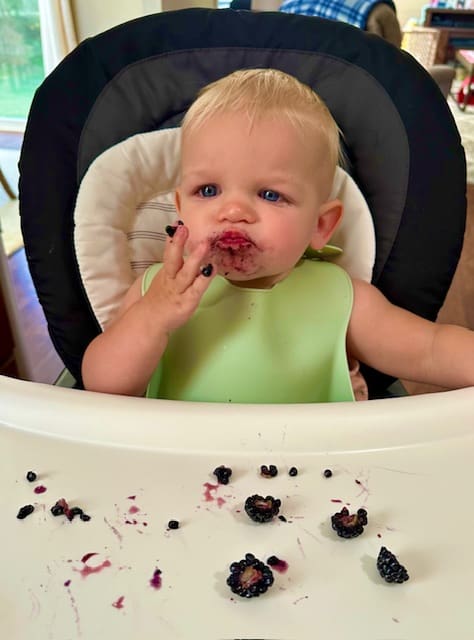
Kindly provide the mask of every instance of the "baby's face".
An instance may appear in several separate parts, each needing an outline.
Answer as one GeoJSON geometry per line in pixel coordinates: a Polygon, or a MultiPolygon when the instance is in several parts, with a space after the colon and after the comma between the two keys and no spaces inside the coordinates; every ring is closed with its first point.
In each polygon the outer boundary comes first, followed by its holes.
{"type": "Polygon", "coordinates": [[[317,140],[305,141],[301,132],[284,119],[263,118],[256,121],[251,130],[246,115],[229,113],[216,116],[203,126],[187,134],[183,141],[181,183],[177,191],[177,203],[180,217],[189,229],[188,252],[199,242],[206,239],[209,243],[209,259],[221,274],[231,281],[243,286],[265,288],[284,278],[300,258],[314,237],[314,231],[320,208],[326,199],[330,171],[316,147],[317,140]]]}

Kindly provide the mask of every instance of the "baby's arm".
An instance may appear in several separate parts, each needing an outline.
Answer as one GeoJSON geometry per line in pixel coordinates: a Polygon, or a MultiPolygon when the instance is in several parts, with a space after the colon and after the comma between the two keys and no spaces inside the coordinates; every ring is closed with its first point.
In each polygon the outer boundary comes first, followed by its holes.
{"type": "Polygon", "coordinates": [[[212,278],[203,276],[200,270],[208,252],[207,243],[200,243],[184,262],[183,253],[188,231],[186,227],[179,225],[172,239],[168,238],[165,250],[162,269],[157,273],[145,295],[141,296],[141,277],[137,280],[127,292],[116,319],[87,346],[82,365],[82,375],[85,388],[89,390],[127,395],[143,395],[153,372],[165,351],[170,333],[182,325],[192,316],[212,278]]]}
{"type": "Polygon", "coordinates": [[[428,383],[449,388],[460,388],[474,385],[474,332],[458,326],[437,324],[421,318],[392,304],[373,286],[361,281],[354,280],[354,304],[347,337],[348,351],[359,360],[378,370],[395,377],[413,381],[428,383]]]}

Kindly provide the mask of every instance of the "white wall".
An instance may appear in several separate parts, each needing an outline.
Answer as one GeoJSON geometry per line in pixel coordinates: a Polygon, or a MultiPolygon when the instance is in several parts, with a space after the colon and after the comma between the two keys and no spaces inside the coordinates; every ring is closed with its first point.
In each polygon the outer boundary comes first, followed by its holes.
{"type": "Polygon", "coordinates": [[[146,0],[72,0],[73,12],[79,41],[102,32],[116,25],[152,12],[152,5],[156,4],[158,12],[161,8],[161,0],[150,2],[146,0]]]}
{"type": "Polygon", "coordinates": [[[429,0],[424,1],[420,0],[394,0],[396,7],[397,11],[397,15],[402,29],[406,23],[410,18],[414,18],[418,20],[420,17],[423,6],[429,4],[429,0]]]}

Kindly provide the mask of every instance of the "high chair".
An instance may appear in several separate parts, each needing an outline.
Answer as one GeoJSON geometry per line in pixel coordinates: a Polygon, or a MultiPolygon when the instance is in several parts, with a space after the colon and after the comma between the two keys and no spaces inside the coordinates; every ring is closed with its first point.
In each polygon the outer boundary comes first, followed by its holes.
{"type": "MultiPolygon", "coordinates": [[[[464,154],[457,129],[445,99],[424,69],[410,56],[381,40],[343,23],[282,13],[192,9],[142,17],[84,41],[48,76],[37,91],[29,114],[20,161],[20,211],[25,248],[32,277],[47,320],[52,340],[65,365],[81,387],[81,361],[87,345],[101,329],[86,291],[75,238],[75,208],[80,186],[91,165],[106,152],[137,134],[176,128],[200,87],[237,69],[249,67],[275,67],[293,75],[314,88],[326,102],[342,132],[348,172],[366,200],[374,224],[375,256],[371,280],[392,302],[434,321],[447,293],[461,251],[466,213],[466,179],[464,154]]],[[[365,373],[372,396],[382,394],[392,380],[366,367],[365,373]]],[[[119,256],[99,258],[100,267],[110,267],[117,258],[117,269],[131,269],[123,250],[119,256]]]]}

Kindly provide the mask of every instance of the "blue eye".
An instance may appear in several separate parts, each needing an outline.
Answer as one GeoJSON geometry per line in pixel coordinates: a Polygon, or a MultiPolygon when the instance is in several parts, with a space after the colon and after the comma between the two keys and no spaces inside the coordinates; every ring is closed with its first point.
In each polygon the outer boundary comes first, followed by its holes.
{"type": "Polygon", "coordinates": [[[273,190],[267,189],[260,192],[260,196],[264,199],[271,202],[277,202],[279,201],[281,197],[279,193],[273,190]]]}
{"type": "Polygon", "coordinates": [[[203,185],[203,186],[199,188],[198,192],[200,196],[207,198],[209,197],[213,197],[217,195],[217,188],[215,185],[209,184],[207,185],[203,185]]]}

